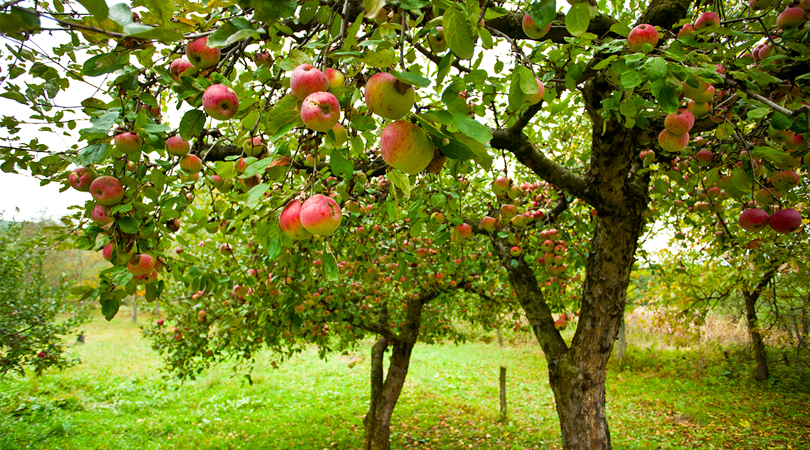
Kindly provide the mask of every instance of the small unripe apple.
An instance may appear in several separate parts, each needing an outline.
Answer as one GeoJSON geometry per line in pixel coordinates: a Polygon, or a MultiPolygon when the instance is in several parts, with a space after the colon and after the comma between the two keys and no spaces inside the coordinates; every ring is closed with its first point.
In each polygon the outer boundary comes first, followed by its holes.
{"type": "Polygon", "coordinates": [[[799,229],[802,224],[802,217],[800,213],[794,209],[787,209],[779,210],[768,219],[768,224],[775,232],[785,234],[793,232],[799,229]]]}
{"type": "Polygon", "coordinates": [[[699,30],[716,27],[720,27],[720,18],[716,13],[709,11],[701,14],[695,23],[695,29],[699,30]]]}
{"type": "Polygon", "coordinates": [[[341,147],[347,142],[348,138],[348,131],[340,123],[336,123],[332,130],[336,138],[333,140],[329,138],[330,143],[335,147],[341,147]]]}
{"type": "Polygon", "coordinates": [[[325,74],[328,80],[328,85],[330,90],[344,85],[345,79],[343,73],[338,70],[332,68],[328,68],[325,70],[325,74]]]}
{"type": "Polygon", "coordinates": [[[90,167],[80,167],[69,174],[69,183],[75,190],[83,192],[89,191],[90,186],[92,183],[98,176],[95,170],[90,167]]]}
{"type": "Polygon", "coordinates": [[[300,220],[301,202],[296,199],[287,204],[280,216],[279,219],[280,226],[283,232],[292,239],[299,240],[308,238],[313,235],[303,227],[300,220]]]}
{"type": "Polygon", "coordinates": [[[438,224],[442,224],[446,221],[445,217],[442,213],[438,212],[434,212],[431,216],[432,219],[438,224]]]}
{"type": "Polygon", "coordinates": [[[339,227],[342,217],[341,209],[334,199],[320,194],[316,194],[306,200],[301,207],[299,215],[301,224],[305,230],[314,235],[328,235],[334,232],[339,227]]]}
{"type": "Polygon", "coordinates": [[[125,154],[130,154],[139,151],[142,146],[142,140],[140,136],[131,132],[124,132],[116,135],[115,134],[114,141],[115,148],[119,151],[125,154]]]}
{"type": "Polygon", "coordinates": [[[138,276],[148,274],[154,270],[155,263],[154,259],[151,255],[145,254],[134,254],[128,263],[127,268],[133,275],[138,276]]]}
{"type": "Polygon", "coordinates": [[[711,104],[707,102],[700,102],[690,101],[687,105],[687,110],[692,113],[694,117],[700,117],[704,116],[710,112],[711,112],[712,108],[711,104]]]}
{"type": "Polygon", "coordinates": [[[185,76],[192,76],[196,74],[197,70],[189,61],[183,58],[178,58],[171,62],[169,71],[173,78],[173,79],[177,81],[181,75],[185,74],[185,76]]]}
{"type": "Polygon", "coordinates": [[[267,52],[257,52],[254,56],[254,61],[259,67],[263,66],[270,67],[272,66],[272,55],[267,52]]]}
{"type": "Polygon", "coordinates": [[[231,255],[233,252],[233,247],[230,243],[224,243],[220,246],[219,250],[221,254],[226,255],[231,255]]]}
{"type": "Polygon", "coordinates": [[[510,252],[511,256],[516,257],[520,256],[522,253],[522,251],[521,247],[517,246],[513,246],[510,248],[510,252]]]}
{"type": "Polygon", "coordinates": [[[524,105],[533,105],[539,103],[543,98],[545,90],[544,85],[540,79],[536,78],[538,86],[538,92],[534,94],[524,96],[524,105]]]}
{"type": "Polygon", "coordinates": [[[221,53],[219,48],[211,48],[207,46],[207,37],[201,37],[188,44],[186,54],[189,62],[195,67],[199,69],[203,69],[215,66],[220,60],[221,53]]]}
{"type": "Polygon", "coordinates": [[[305,99],[302,105],[300,115],[305,126],[315,131],[325,132],[331,129],[337,124],[340,117],[340,106],[336,97],[332,94],[328,92],[315,92],[308,95],[305,99]]]}
{"type": "Polygon", "coordinates": [[[799,185],[801,180],[798,174],[791,170],[786,170],[775,173],[771,178],[772,183],[775,189],[780,192],[785,192],[799,185]]]}
{"type": "Polygon", "coordinates": [[[679,152],[685,148],[689,141],[689,132],[681,136],[677,136],[665,129],[659,134],[658,142],[661,147],[668,152],[673,153],[679,152]]]}
{"type": "Polygon", "coordinates": [[[300,99],[304,99],[314,92],[328,91],[330,84],[326,74],[309,64],[303,64],[298,66],[294,69],[290,79],[290,85],[292,94],[300,99]]]}
{"type": "Polygon", "coordinates": [[[243,146],[246,155],[250,157],[258,157],[265,149],[265,144],[264,139],[260,136],[256,136],[251,139],[247,140],[243,146]]]}
{"type": "Polygon", "coordinates": [[[501,177],[493,181],[492,186],[493,193],[497,196],[500,197],[506,196],[508,189],[511,184],[511,180],[506,177],[501,177]]]}
{"type": "Polygon", "coordinates": [[[102,205],[113,205],[121,201],[124,196],[124,189],[120,182],[116,178],[109,176],[102,176],[95,179],[90,186],[89,191],[95,200],[102,205]]]}
{"type": "Polygon", "coordinates": [[[436,54],[444,53],[447,49],[447,43],[444,34],[443,27],[438,26],[428,34],[428,44],[432,52],[436,54]]]}
{"type": "Polygon", "coordinates": [[[180,159],[179,164],[180,168],[186,172],[192,174],[196,174],[202,170],[203,164],[201,160],[198,156],[191,154],[187,154],[180,159]]]}
{"type": "Polygon", "coordinates": [[[215,84],[208,87],[205,91],[202,98],[202,104],[205,111],[208,115],[218,120],[228,120],[234,116],[239,108],[239,100],[234,90],[227,86],[222,84],[215,84]]]}
{"type": "Polygon", "coordinates": [[[395,120],[400,119],[406,115],[411,109],[415,101],[415,92],[412,86],[402,82],[389,73],[379,72],[371,77],[368,81],[366,85],[364,94],[367,107],[373,113],[384,118],[395,120]]]}
{"type": "Polygon", "coordinates": [[[411,122],[397,120],[387,125],[380,136],[380,147],[383,158],[387,164],[397,169],[412,175],[418,174],[427,168],[434,156],[434,144],[423,130],[411,122]]]}
{"type": "Polygon", "coordinates": [[[658,32],[653,25],[645,24],[640,24],[631,30],[627,39],[627,44],[630,51],[637,52],[641,51],[644,45],[645,44],[649,44],[654,48],[657,44],[659,40],[658,32]]]}
{"type": "Polygon", "coordinates": [[[501,211],[501,215],[503,219],[508,220],[517,215],[517,210],[515,206],[516,205],[508,204],[504,204],[506,205],[502,205],[500,211],[501,211]]]}
{"type": "Polygon", "coordinates": [[[551,23],[547,24],[542,30],[539,27],[532,17],[528,14],[524,14],[523,18],[521,23],[523,32],[529,37],[533,39],[540,39],[547,34],[550,29],[551,23]]]}

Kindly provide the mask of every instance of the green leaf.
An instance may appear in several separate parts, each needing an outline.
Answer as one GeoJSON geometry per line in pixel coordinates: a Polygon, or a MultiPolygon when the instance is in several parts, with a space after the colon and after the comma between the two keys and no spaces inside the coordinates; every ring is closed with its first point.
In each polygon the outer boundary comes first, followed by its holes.
{"type": "Polygon", "coordinates": [[[567,30],[574,36],[578,37],[582,35],[587,31],[591,18],[590,8],[587,2],[579,3],[572,5],[565,18],[565,25],[567,30]]]}
{"type": "Polygon", "coordinates": [[[520,87],[520,83],[519,76],[512,76],[511,78],[509,91],[508,96],[508,101],[509,109],[513,111],[519,110],[523,105],[525,95],[520,87]]]}
{"type": "Polygon", "coordinates": [[[410,185],[410,181],[407,175],[395,169],[391,169],[386,173],[386,177],[391,181],[394,186],[402,191],[404,196],[406,199],[410,197],[411,186],[410,185]]]}
{"type": "Polygon", "coordinates": [[[294,95],[288,94],[276,103],[270,111],[267,116],[272,118],[267,126],[266,132],[271,136],[276,134],[280,129],[286,125],[291,124],[296,126],[301,123],[300,112],[296,111],[298,100],[294,95]]]}
{"type": "Polygon", "coordinates": [[[455,4],[444,12],[442,23],[446,40],[450,48],[457,57],[461,59],[470,59],[474,56],[475,47],[472,30],[465,11],[455,4]]]}
{"type": "Polygon", "coordinates": [[[676,112],[679,106],[678,91],[674,84],[667,79],[661,79],[652,83],[652,92],[663,112],[668,114],[676,112]]]}
{"type": "Polygon", "coordinates": [[[129,24],[133,23],[132,16],[131,7],[124,3],[117,3],[108,9],[108,17],[113,21],[123,27],[127,26],[129,24]]]}
{"type": "Polygon", "coordinates": [[[271,186],[265,183],[262,183],[256,186],[255,186],[249,190],[246,196],[246,206],[251,209],[255,209],[263,197],[263,195],[267,190],[271,186]]]}
{"type": "Polygon", "coordinates": [[[337,264],[333,255],[329,252],[324,252],[323,257],[323,263],[325,278],[329,281],[337,281],[339,276],[339,272],[337,264]]]}
{"type": "Polygon", "coordinates": [[[641,76],[638,72],[631,70],[624,72],[621,76],[621,85],[623,89],[631,89],[636,87],[643,83],[643,80],[641,76]]]}
{"type": "Polygon", "coordinates": [[[95,144],[88,146],[79,151],[77,159],[77,164],[81,166],[88,166],[96,164],[102,161],[106,156],[109,145],[107,144],[95,144]]]}
{"type": "Polygon", "coordinates": [[[460,113],[453,113],[454,123],[460,132],[470,137],[483,144],[490,142],[492,138],[492,134],[489,128],[485,126],[476,120],[460,113]]]}
{"type": "Polygon", "coordinates": [[[363,0],[363,4],[365,12],[365,17],[368,18],[373,19],[378,13],[386,4],[386,0],[363,0]]]}
{"type": "Polygon", "coordinates": [[[370,66],[380,68],[386,68],[395,64],[398,60],[398,56],[396,52],[393,48],[387,48],[376,51],[371,51],[366,54],[363,59],[363,62],[370,66]]]}
{"type": "Polygon", "coordinates": [[[181,137],[185,140],[189,140],[200,135],[204,127],[207,118],[206,114],[202,111],[194,109],[196,110],[190,110],[186,112],[181,120],[179,130],[181,137]]]}
{"type": "Polygon", "coordinates": [[[430,5],[430,1],[424,0],[400,0],[400,8],[408,10],[418,10],[430,5]]]}
{"type": "Polygon", "coordinates": [[[220,27],[208,37],[207,45],[212,48],[224,47],[247,38],[252,37],[257,40],[261,34],[255,29],[247,19],[241,17],[237,17],[220,26],[220,27]]]}
{"type": "Polygon", "coordinates": [[[354,169],[352,162],[345,156],[340,148],[335,148],[330,155],[330,167],[333,172],[347,179],[352,177],[354,169]]]}
{"type": "Polygon", "coordinates": [[[78,0],[79,3],[86,8],[88,12],[92,14],[96,20],[100,22],[107,18],[109,10],[107,5],[104,0],[78,0]]]}
{"type": "Polygon", "coordinates": [[[112,320],[118,312],[120,305],[117,299],[113,298],[108,298],[102,302],[102,313],[107,321],[112,320]]]}
{"type": "Polygon", "coordinates": [[[771,109],[767,107],[761,107],[763,108],[758,108],[751,110],[747,112],[747,117],[750,119],[759,119],[767,116],[771,111],[771,109]]]}
{"type": "Polygon", "coordinates": [[[0,14],[0,34],[5,34],[12,35],[27,31],[33,31],[40,28],[40,20],[38,15],[30,12],[26,8],[12,7],[9,13],[4,13],[0,14]]]}
{"type": "Polygon", "coordinates": [[[137,234],[139,230],[140,224],[138,220],[133,217],[127,216],[118,219],[117,223],[119,228],[125,233],[130,234],[137,234]]]}
{"type": "Polygon", "coordinates": [[[651,57],[642,65],[640,69],[645,75],[648,80],[656,80],[661,79],[665,77],[667,73],[667,64],[665,59],[660,57],[651,57]]]}
{"type": "Polygon", "coordinates": [[[420,75],[410,72],[404,72],[392,71],[390,72],[394,77],[406,84],[419,86],[425,88],[430,86],[431,80],[420,75]]]}
{"type": "Polygon", "coordinates": [[[531,4],[527,10],[528,14],[530,15],[537,25],[541,29],[553,21],[556,16],[556,0],[541,0],[531,4]]]}
{"type": "Polygon", "coordinates": [[[82,67],[82,73],[87,76],[94,77],[114,72],[114,71],[122,69],[128,61],[128,54],[120,53],[107,53],[94,56],[85,61],[82,67]]]}
{"type": "Polygon", "coordinates": [[[531,70],[524,66],[518,66],[517,69],[520,86],[520,90],[526,95],[530,95],[538,93],[539,87],[535,75],[531,71],[531,70]]]}

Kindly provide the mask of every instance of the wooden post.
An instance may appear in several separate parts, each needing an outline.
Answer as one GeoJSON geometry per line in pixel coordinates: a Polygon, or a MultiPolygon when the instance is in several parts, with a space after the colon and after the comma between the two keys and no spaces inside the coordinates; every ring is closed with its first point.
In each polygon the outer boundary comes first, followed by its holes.
{"type": "Polygon", "coordinates": [[[506,389],[506,367],[501,366],[499,375],[500,395],[500,405],[501,421],[506,423],[507,417],[507,412],[506,389]]]}

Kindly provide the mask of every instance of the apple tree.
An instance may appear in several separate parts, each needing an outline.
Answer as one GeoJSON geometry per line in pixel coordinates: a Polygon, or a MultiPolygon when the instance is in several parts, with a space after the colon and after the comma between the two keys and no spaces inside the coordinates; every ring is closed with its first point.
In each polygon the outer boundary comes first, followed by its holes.
{"type": "Polygon", "coordinates": [[[795,190],[807,168],[808,94],[807,1],[753,0],[747,5],[718,2],[702,6],[683,0],[653,0],[643,5],[587,0],[558,5],[555,1],[517,2],[423,0],[237,1],[165,3],[147,0],[109,6],[100,0],[50,1],[3,3],[0,30],[15,41],[3,68],[3,97],[27,106],[45,131],[77,136],[79,144],[56,149],[17,133],[26,119],[3,116],[10,137],[1,149],[3,171],[21,170],[92,196],[74,216],[78,248],[100,249],[113,264],[86,297],[98,300],[106,317],[114,316],[122,298],[144,284],[147,299],[177,295],[176,327],[152,330],[156,343],[183,372],[205,367],[204,357],[250,357],[261,343],[289,355],[303,339],[339,349],[366,332],[381,336],[374,350],[372,407],[366,421],[366,448],[388,448],[388,422],[407,370],[407,361],[423,320],[441,336],[441,322],[456,316],[452,292],[491,300],[496,287],[507,281],[515,295],[547,359],[565,449],[611,448],[605,409],[605,367],[622,320],[628,282],[644,225],[705,192],[684,221],[697,228],[753,233],[767,225],[774,232],[796,236],[807,210],[795,190]],[[81,84],[96,88],[75,108],[63,108],[54,100],[81,84]],[[567,343],[558,331],[565,311],[580,311],[573,340],[567,343]],[[32,43],[47,32],[63,37],[47,51],[32,43]],[[769,209],[760,208],[759,190],[783,193],[769,209]],[[381,353],[390,345],[393,354],[387,380],[382,382],[381,353]]]}

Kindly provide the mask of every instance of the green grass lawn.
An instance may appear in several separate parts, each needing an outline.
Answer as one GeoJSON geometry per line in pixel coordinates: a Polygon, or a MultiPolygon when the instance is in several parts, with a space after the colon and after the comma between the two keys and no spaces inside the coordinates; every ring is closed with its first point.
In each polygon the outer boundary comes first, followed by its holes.
{"type": "MultiPolygon", "coordinates": [[[[324,363],[313,348],[276,369],[260,362],[252,375],[253,385],[246,384],[244,377],[224,366],[214,368],[195,381],[185,383],[162,377],[160,360],[123,311],[110,324],[98,319],[84,327],[88,344],[73,349],[84,363],[68,370],[37,377],[0,379],[0,449],[47,449],[51,450],[130,449],[361,449],[362,419],[367,406],[369,361],[366,347],[351,357],[335,355],[324,363]]],[[[810,390],[755,385],[744,370],[736,377],[717,361],[708,363],[708,369],[695,370],[698,359],[693,353],[654,354],[640,351],[629,354],[622,368],[612,365],[608,381],[608,414],[615,449],[778,448],[810,448],[810,390]]],[[[393,447],[407,449],[559,449],[559,432],[553,396],[548,385],[545,363],[536,345],[527,344],[501,348],[496,344],[473,343],[464,345],[416,346],[406,386],[393,418],[393,447]],[[498,366],[508,366],[509,423],[498,423],[498,366]]]]}

